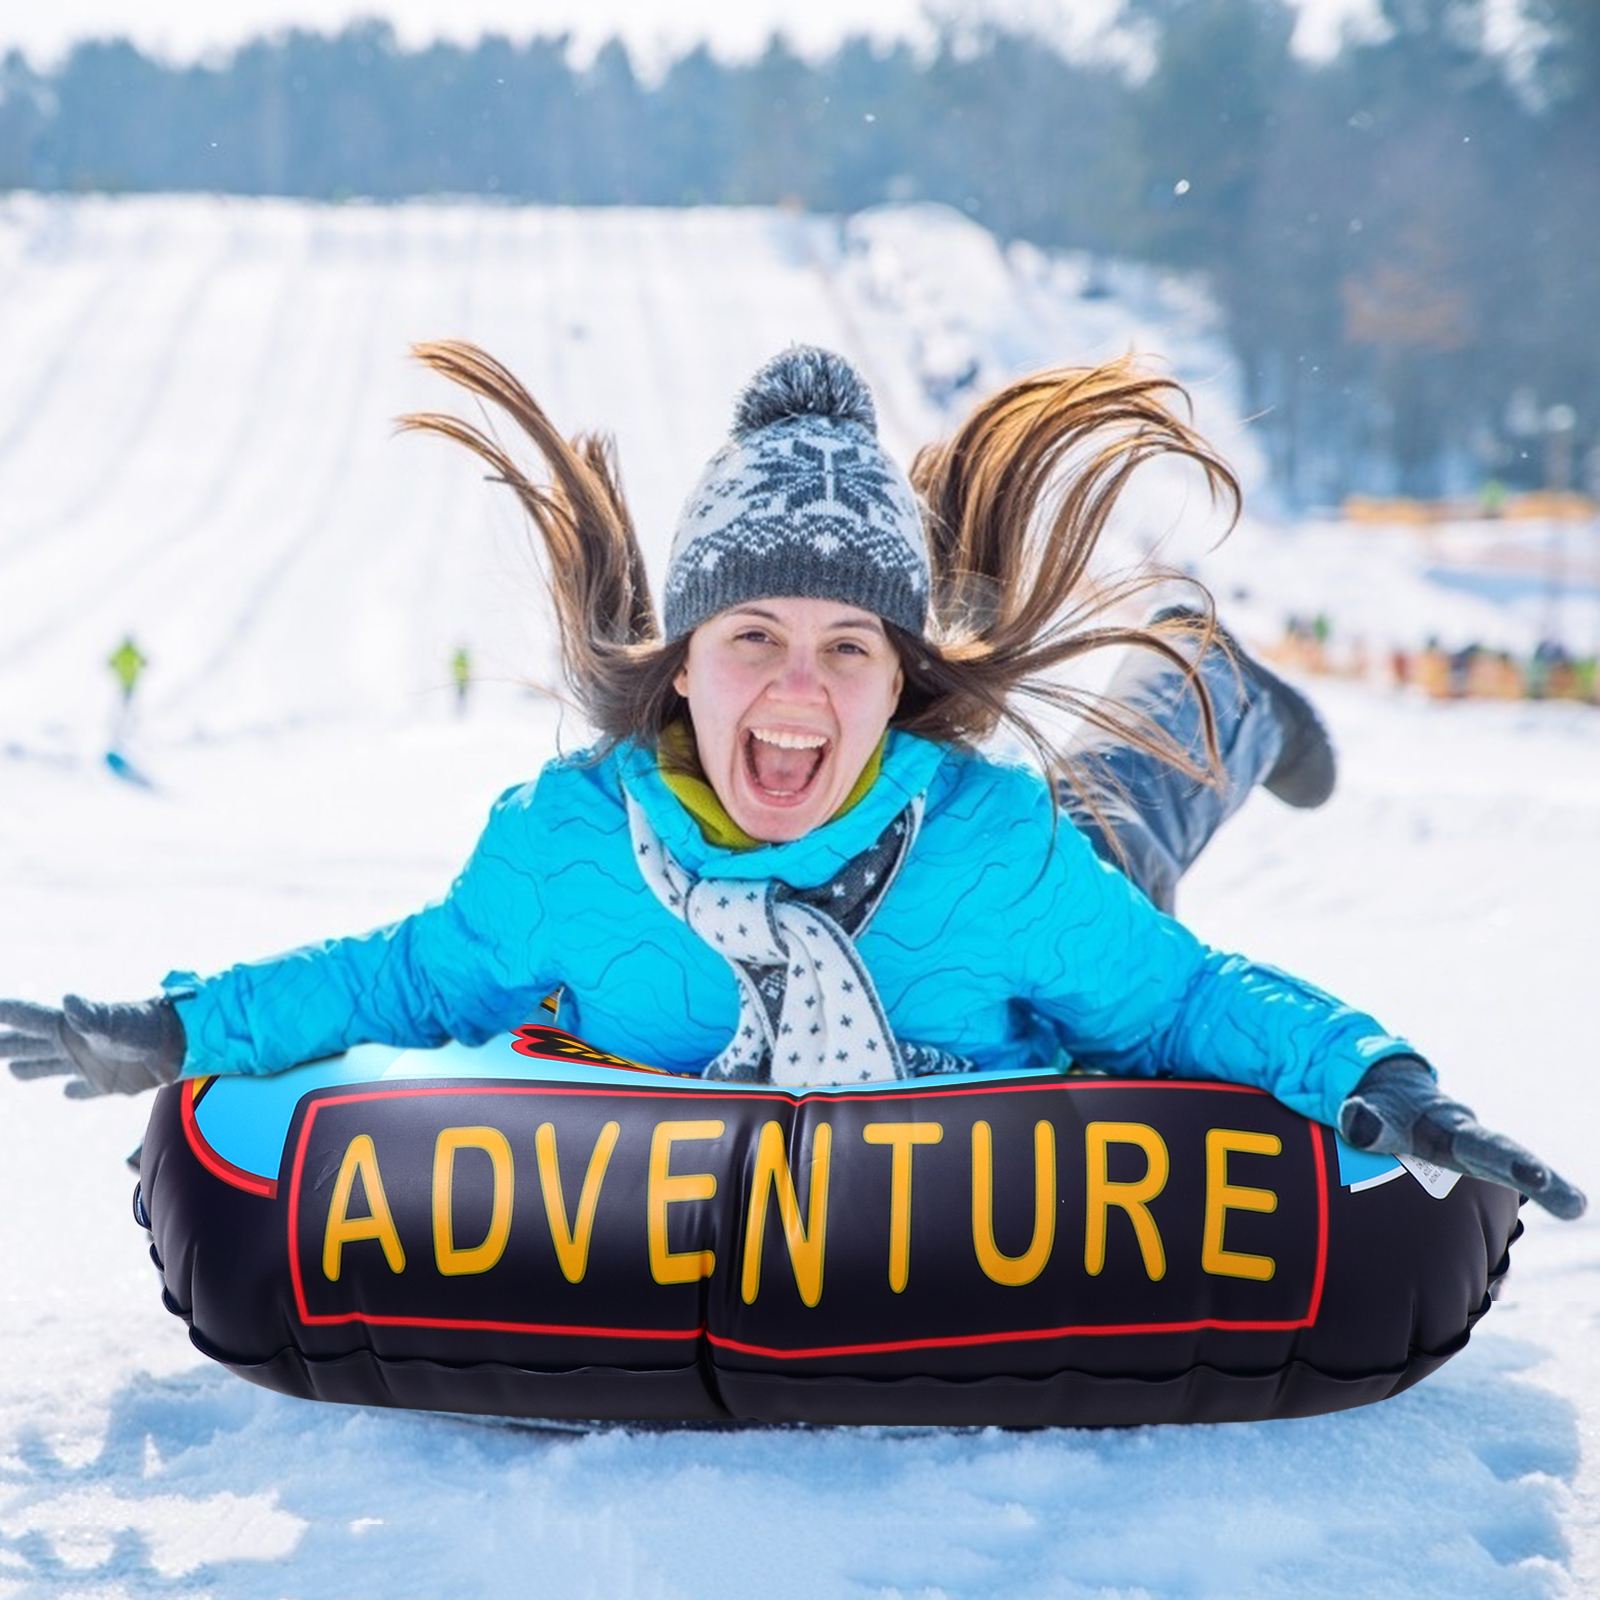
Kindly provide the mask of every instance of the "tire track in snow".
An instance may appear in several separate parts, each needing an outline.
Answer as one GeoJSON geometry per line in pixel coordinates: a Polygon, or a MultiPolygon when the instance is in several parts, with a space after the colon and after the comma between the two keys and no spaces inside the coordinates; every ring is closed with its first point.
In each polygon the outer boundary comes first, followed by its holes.
{"type": "Polygon", "coordinates": [[[156,361],[144,370],[149,376],[141,385],[140,402],[118,436],[96,454],[99,469],[79,485],[72,498],[40,519],[14,530],[15,537],[0,547],[0,552],[77,523],[127,470],[134,453],[149,435],[173,386],[173,381],[188,353],[180,331],[197,320],[216,291],[219,270],[225,270],[229,251],[226,245],[194,274],[170,316],[167,337],[157,341],[156,361]]]}
{"type": "Polygon", "coordinates": [[[193,498],[171,521],[157,523],[145,537],[123,545],[119,559],[94,569],[94,576],[85,578],[69,599],[0,651],[0,666],[8,665],[68,627],[87,611],[126,588],[129,578],[151,564],[166,567],[189,563],[190,547],[212,531],[230,491],[241,492],[237,463],[245,458],[271,403],[277,398],[269,378],[279,362],[291,312],[302,305],[304,257],[289,264],[264,320],[259,353],[247,381],[241,387],[246,398],[225,441],[207,452],[214,467],[193,498]]]}
{"type": "MultiPolygon", "coordinates": [[[[686,494],[700,466],[686,452],[692,437],[688,421],[696,409],[687,403],[696,368],[696,356],[708,344],[706,324],[715,320],[716,305],[705,305],[706,276],[689,276],[689,296],[680,294],[686,275],[681,269],[707,241],[708,228],[702,212],[692,212],[675,216],[671,212],[651,215],[653,225],[643,230],[638,250],[638,287],[645,324],[656,331],[652,343],[657,371],[663,381],[670,381],[673,404],[664,418],[661,450],[674,461],[674,473],[686,494]],[[662,291],[667,284],[681,290],[677,301],[662,291]]],[[[657,538],[670,536],[671,527],[658,531],[657,538]]],[[[659,553],[664,568],[666,551],[659,553]]]]}
{"type": "Polygon", "coordinates": [[[201,687],[219,677],[254,635],[278,589],[327,528],[327,510],[337,497],[350,449],[359,428],[367,420],[364,402],[370,392],[376,363],[377,326],[389,295],[388,274],[379,271],[375,288],[364,297],[364,309],[351,363],[343,345],[331,352],[342,366],[353,369],[348,399],[334,425],[337,429],[307,507],[289,535],[281,541],[254,583],[244,588],[235,583],[230,586],[240,598],[230,624],[200,663],[181,676],[150,706],[154,714],[170,714],[201,687]]]}
{"type": "MultiPolygon", "coordinates": [[[[350,603],[341,607],[336,638],[328,641],[328,681],[393,704],[398,693],[406,706],[448,686],[445,651],[457,641],[435,636],[445,619],[459,631],[460,545],[449,537],[464,512],[440,520],[422,510],[432,495],[447,496],[450,461],[418,456],[391,432],[365,447],[366,483],[349,474],[336,485],[336,495],[355,504],[351,514],[336,505],[318,545],[314,580],[303,566],[280,598],[262,632],[275,641],[310,583],[332,574],[350,603]],[[430,616],[420,628],[414,625],[412,571],[428,562],[430,550],[441,567],[430,616]]],[[[456,212],[442,215],[434,208],[411,208],[396,214],[384,260],[390,271],[387,318],[374,348],[385,369],[381,393],[357,398],[358,423],[363,434],[389,420],[409,396],[395,386],[408,364],[403,355],[412,338],[459,333],[463,306],[469,303],[483,217],[474,217],[466,251],[456,212]],[[411,264],[417,255],[427,262],[423,271],[411,264]]]]}
{"type": "MultiPolygon", "coordinates": [[[[445,582],[444,559],[447,547],[453,560],[461,556],[457,531],[467,519],[460,502],[459,480],[445,461],[438,467],[434,511],[425,523],[425,535],[416,568],[416,580],[409,608],[413,637],[427,638],[439,611],[439,598],[445,582]]],[[[473,311],[480,294],[479,276],[484,266],[487,213],[475,208],[464,252],[466,266],[458,292],[457,322],[461,337],[471,337],[473,311]]],[[[431,444],[443,448],[448,440],[407,440],[407,444],[431,444]]]]}
{"type": "MultiPolygon", "coordinates": [[[[125,280],[119,277],[115,260],[101,267],[79,295],[73,314],[64,321],[65,336],[44,350],[44,366],[24,393],[10,422],[0,432],[0,468],[29,434],[73,364],[76,354],[98,331],[125,280]]],[[[153,219],[140,230],[138,255],[159,232],[159,223],[153,219]]],[[[80,259],[83,251],[73,250],[72,259],[80,259]]]]}

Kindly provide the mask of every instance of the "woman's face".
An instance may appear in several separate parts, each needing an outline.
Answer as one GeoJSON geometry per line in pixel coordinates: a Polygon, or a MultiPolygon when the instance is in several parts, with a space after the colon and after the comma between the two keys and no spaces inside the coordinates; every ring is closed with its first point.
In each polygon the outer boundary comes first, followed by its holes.
{"type": "Polygon", "coordinates": [[[796,839],[827,820],[844,801],[883,734],[904,685],[897,654],[875,614],[835,601],[783,597],[749,602],[714,616],[692,632],[686,664],[673,683],[690,705],[701,765],[731,818],[752,837],[772,842],[796,839]]]}

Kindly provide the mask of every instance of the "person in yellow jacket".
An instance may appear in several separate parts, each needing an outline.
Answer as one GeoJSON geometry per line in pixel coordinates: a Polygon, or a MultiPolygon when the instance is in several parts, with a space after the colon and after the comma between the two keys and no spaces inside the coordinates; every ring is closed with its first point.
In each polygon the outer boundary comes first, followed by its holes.
{"type": "Polygon", "coordinates": [[[130,705],[139,680],[148,664],[148,660],[139,649],[130,632],[108,658],[107,664],[117,680],[120,689],[122,706],[126,707],[130,705]]]}

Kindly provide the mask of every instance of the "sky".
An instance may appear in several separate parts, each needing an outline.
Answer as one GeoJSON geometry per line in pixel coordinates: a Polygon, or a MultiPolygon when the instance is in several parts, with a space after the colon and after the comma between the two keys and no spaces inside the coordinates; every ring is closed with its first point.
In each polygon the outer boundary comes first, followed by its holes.
{"type": "MultiPolygon", "coordinates": [[[[120,34],[171,58],[186,58],[235,44],[245,37],[297,25],[332,32],[357,16],[379,14],[391,20],[404,44],[416,45],[441,36],[467,41],[490,29],[518,37],[570,28],[580,46],[591,46],[611,33],[621,33],[646,65],[694,38],[709,37],[723,55],[751,54],[780,26],[800,50],[823,50],[848,29],[884,37],[925,32],[929,14],[965,13],[973,8],[960,0],[875,0],[869,9],[856,0],[808,0],[802,7],[778,0],[744,0],[736,7],[718,0],[581,0],[363,0],[231,0],[223,7],[210,0],[144,0],[134,9],[123,0],[54,0],[49,6],[11,6],[0,20],[0,50],[20,46],[37,66],[52,63],[78,38],[120,34]]],[[[1071,41],[1090,37],[1117,7],[1114,0],[1001,0],[983,6],[986,15],[1037,22],[1071,41]]],[[[1291,0],[1302,15],[1295,46],[1310,57],[1330,54],[1343,24],[1364,25],[1374,16],[1376,0],[1291,0]]]]}

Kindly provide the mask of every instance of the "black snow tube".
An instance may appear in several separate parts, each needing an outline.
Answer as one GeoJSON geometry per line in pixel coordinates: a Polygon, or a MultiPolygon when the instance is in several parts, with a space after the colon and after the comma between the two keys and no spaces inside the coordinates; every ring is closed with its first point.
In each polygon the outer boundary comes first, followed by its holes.
{"type": "Polygon", "coordinates": [[[331,1401],[550,1418],[889,1424],[1105,1425],[1257,1419],[1332,1411],[1397,1394],[1463,1347],[1506,1270],[1521,1197],[1470,1178],[1454,1183],[1355,1151],[1261,1092],[1217,1083],[1047,1075],[950,1077],[800,1094],[654,1074],[543,1026],[477,1048],[411,1052],[371,1047],[275,1077],[191,1079],[159,1093],[145,1142],[136,1210],[149,1227],[168,1307],[188,1323],[195,1346],[241,1376],[288,1394],[331,1401]]]}

